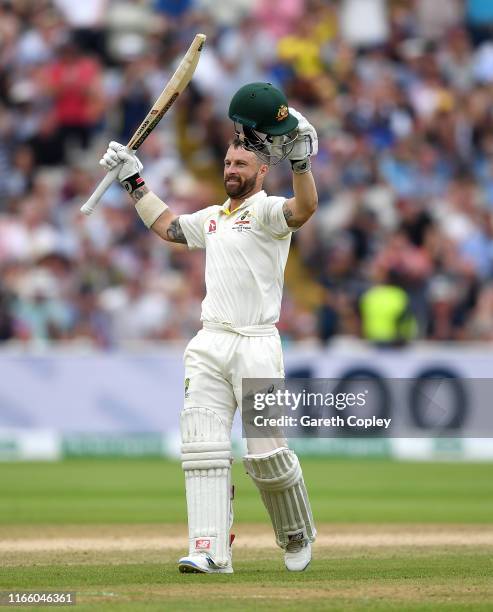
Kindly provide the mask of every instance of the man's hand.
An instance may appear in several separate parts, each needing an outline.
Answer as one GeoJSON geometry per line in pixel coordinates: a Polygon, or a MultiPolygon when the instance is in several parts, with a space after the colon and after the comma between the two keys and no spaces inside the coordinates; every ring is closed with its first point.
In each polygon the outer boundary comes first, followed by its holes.
{"type": "Polygon", "coordinates": [[[288,157],[291,163],[293,174],[293,185],[294,197],[285,201],[283,208],[283,212],[287,225],[292,228],[300,228],[314,213],[318,204],[318,196],[313,176],[310,171],[311,167],[310,156],[318,153],[318,139],[316,131],[303,115],[291,107],[288,111],[298,119],[298,134],[293,147],[288,157]]]}
{"type": "Polygon", "coordinates": [[[315,129],[301,113],[290,107],[289,112],[298,119],[298,135],[295,141],[293,148],[288,156],[292,166],[293,172],[298,173],[303,173],[310,170],[310,162],[309,157],[318,153],[318,137],[315,129]]]}
{"type": "Polygon", "coordinates": [[[125,189],[130,193],[138,187],[142,186],[145,182],[140,177],[140,173],[143,168],[142,164],[136,156],[134,152],[118,142],[111,141],[106,152],[100,161],[100,165],[109,170],[121,165],[118,175],[118,179],[125,189]]]}

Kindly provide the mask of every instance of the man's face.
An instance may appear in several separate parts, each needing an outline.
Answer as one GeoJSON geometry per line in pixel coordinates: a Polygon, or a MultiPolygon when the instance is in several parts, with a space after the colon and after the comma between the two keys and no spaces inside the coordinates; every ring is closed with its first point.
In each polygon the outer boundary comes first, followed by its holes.
{"type": "Polygon", "coordinates": [[[225,157],[224,168],[224,184],[227,195],[231,198],[239,199],[247,196],[261,186],[266,169],[265,165],[261,163],[253,152],[247,151],[241,147],[237,148],[230,146],[225,157]]]}

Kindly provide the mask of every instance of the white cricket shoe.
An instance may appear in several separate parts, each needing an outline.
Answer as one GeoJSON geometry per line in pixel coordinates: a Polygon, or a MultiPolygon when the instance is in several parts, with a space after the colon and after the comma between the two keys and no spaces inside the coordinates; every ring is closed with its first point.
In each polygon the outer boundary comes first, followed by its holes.
{"type": "Polygon", "coordinates": [[[227,566],[223,567],[217,566],[209,555],[205,553],[193,553],[178,560],[178,568],[181,573],[233,573],[233,568],[230,561],[227,566]]]}
{"type": "Polygon", "coordinates": [[[285,550],[284,560],[286,568],[290,571],[304,571],[311,561],[311,543],[306,539],[301,540],[293,540],[289,542],[285,550]]]}

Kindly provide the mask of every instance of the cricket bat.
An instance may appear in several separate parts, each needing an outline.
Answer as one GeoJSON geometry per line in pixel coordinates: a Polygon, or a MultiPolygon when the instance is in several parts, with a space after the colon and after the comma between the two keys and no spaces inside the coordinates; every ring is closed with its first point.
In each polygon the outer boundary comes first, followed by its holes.
{"type": "MultiPolygon", "coordinates": [[[[173,75],[143,121],[133,135],[126,146],[135,152],[139,148],[190,82],[199,60],[206,38],[205,34],[197,34],[173,75]]],[[[116,167],[107,173],[85,204],[79,209],[86,215],[91,215],[97,207],[99,201],[105,192],[118,175],[119,167],[116,167]]]]}

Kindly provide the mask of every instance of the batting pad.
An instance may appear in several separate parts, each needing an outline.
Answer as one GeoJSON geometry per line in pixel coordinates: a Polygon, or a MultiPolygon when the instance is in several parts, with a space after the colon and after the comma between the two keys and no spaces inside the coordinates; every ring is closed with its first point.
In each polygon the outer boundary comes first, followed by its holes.
{"type": "Polygon", "coordinates": [[[262,499],[272,521],[277,543],[282,548],[286,548],[291,540],[307,539],[311,542],[315,540],[316,532],[311,509],[299,461],[295,453],[287,448],[283,447],[270,452],[256,455],[250,454],[245,456],[243,461],[247,472],[253,480],[260,491],[262,499]]]}
{"type": "Polygon", "coordinates": [[[182,465],[185,475],[189,533],[189,553],[207,552],[218,567],[225,567],[230,561],[229,532],[232,524],[231,449],[229,431],[215,411],[205,408],[185,408],[181,415],[182,453],[182,465]]]}

